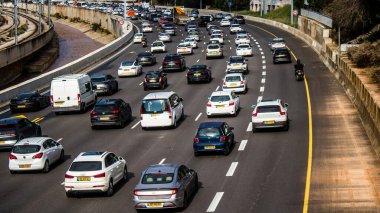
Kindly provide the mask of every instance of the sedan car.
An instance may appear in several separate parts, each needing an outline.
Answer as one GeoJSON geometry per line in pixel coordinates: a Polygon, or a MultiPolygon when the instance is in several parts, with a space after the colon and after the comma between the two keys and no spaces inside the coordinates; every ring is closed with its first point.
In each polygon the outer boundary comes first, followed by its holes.
{"type": "Polygon", "coordinates": [[[200,153],[213,152],[223,152],[224,155],[228,155],[234,143],[234,138],[233,127],[231,127],[225,122],[202,122],[197,129],[196,134],[193,140],[193,144],[194,156],[198,156],[200,153]]]}
{"type": "Polygon", "coordinates": [[[98,94],[106,94],[110,95],[117,92],[118,90],[118,83],[117,81],[112,75],[108,74],[94,74],[90,76],[93,86],[96,87],[95,92],[98,94]]]}
{"type": "Polygon", "coordinates": [[[132,120],[132,113],[130,105],[121,99],[102,99],[97,102],[94,107],[90,114],[91,123],[91,127],[94,129],[100,126],[113,126],[124,127],[128,122],[132,120]]]}
{"type": "Polygon", "coordinates": [[[255,105],[252,106],[253,110],[252,115],[252,132],[256,132],[258,129],[271,128],[281,128],[286,131],[289,129],[289,122],[287,110],[288,110],[288,104],[283,102],[281,99],[272,99],[270,100],[262,100],[255,105]]]}
{"type": "Polygon", "coordinates": [[[167,78],[167,74],[162,71],[158,70],[156,71],[150,71],[146,72],[146,74],[144,78],[143,85],[144,90],[147,90],[151,88],[158,88],[163,89],[167,87],[168,83],[167,78]]]}
{"type": "Polygon", "coordinates": [[[277,48],[274,50],[273,57],[273,64],[285,62],[286,63],[292,63],[291,56],[290,52],[287,47],[280,47],[282,48],[277,48]]]}
{"type": "Polygon", "coordinates": [[[242,29],[239,24],[231,24],[230,29],[230,34],[234,34],[237,33],[237,32],[242,30],[242,29]]]}
{"type": "Polygon", "coordinates": [[[210,37],[210,41],[215,40],[217,40],[220,44],[224,44],[224,39],[222,34],[212,34],[210,37]]]}
{"type": "Polygon", "coordinates": [[[206,111],[207,116],[210,117],[216,115],[231,115],[236,116],[239,109],[240,100],[239,98],[234,92],[230,91],[214,91],[209,98],[209,100],[207,104],[206,111]]]}
{"type": "Polygon", "coordinates": [[[240,34],[236,36],[235,41],[236,46],[240,44],[250,44],[250,39],[248,35],[242,35],[240,34]]]}
{"type": "Polygon", "coordinates": [[[142,33],[137,33],[134,35],[133,42],[136,43],[141,43],[145,38],[144,34],[142,33]]]}
{"type": "Polygon", "coordinates": [[[212,78],[212,76],[210,68],[205,65],[192,65],[186,75],[187,77],[187,82],[188,84],[196,82],[211,82],[212,78]]]}
{"type": "Polygon", "coordinates": [[[230,56],[229,59],[229,61],[227,61],[227,67],[226,72],[228,73],[237,72],[241,72],[246,74],[248,71],[248,65],[246,62],[248,61],[242,56],[230,56]]]}
{"type": "Polygon", "coordinates": [[[273,38],[271,42],[268,43],[270,44],[268,44],[271,50],[272,51],[273,51],[277,48],[282,48],[286,47],[285,40],[282,38],[273,38]]]}
{"type": "Polygon", "coordinates": [[[198,46],[197,47],[197,43],[196,39],[192,38],[187,38],[183,40],[183,43],[190,43],[191,44],[193,48],[197,48],[198,46]]]}
{"type": "Polygon", "coordinates": [[[253,56],[253,52],[252,47],[248,44],[239,44],[236,49],[236,55],[239,56],[253,56]]]}
{"type": "Polygon", "coordinates": [[[222,86],[223,91],[232,91],[236,93],[240,92],[242,93],[246,93],[247,91],[247,83],[246,79],[243,75],[242,73],[229,73],[231,74],[226,74],[226,75],[223,80],[223,88],[222,86]]]}
{"type": "Polygon", "coordinates": [[[145,32],[143,33],[148,32],[153,32],[153,27],[151,25],[147,25],[142,27],[142,32],[145,32]]]}
{"type": "Polygon", "coordinates": [[[126,161],[120,156],[118,156],[111,152],[106,151],[104,152],[83,152],[78,155],[71,164],[65,175],[64,186],[67,197],[71,197],[75,194],[89,192],[97,192],[106,193],[107,196],[112,196],[114,193],[114,185],[120,182],[126,182],[128,179],[128,173],[126,161]]]}
{"type": "Polygon", "coordinates": [[[223,27],[228,27],[232,24],[231,23],[228,19],[222,19],[220,22],[220,26],[223,27]]]}
{"type": "Polygon", "coordinates": [[[189,54],[193,54],[193,47],[191,43],[180,43],[177,47],[177,54],[182,54],[180,55],[189,54]]]}
{"type": "Polygon", "coordinates": [[[150,166],[142,172],[140,179],[133,192],[133,198],[135,209],[154,209],[177,208],[185,208],[188,206],[189,200],[198,190],[198,175],[194,170],[190,169],[184,165],[178,164],[159,164],[150,166]]]}
{"type": "Polygon", "coordinates": [[[195,32],[189,32],[188,34],[188,38],[193,38],[197,41],[200,41],[200,38],[199,33],[195,32]]]}
{"type": "Polygon", "coordinates": [[[245,21],[244,16],[240,15],[237,15],[232,18],[232,19],[234,23],[241,24],[245,24],[245,21]]]}
{"type": "Polygon", "coordinates": [[[118,75],[119,77],[132,76],[137,76],[141,74],[142,72],[142,67],[140,63],[136,61],[124,61],[126,62],[122,62],[118,70],[118,75]]]}
{"type": "Polygon", "coordinates": [[[156,57],[150,52],[142,52],[138,54],[136,61],[143,66],[144,65],[154,65],[156,62],[156,57]]]}
{"type": "Polygon", "coordinates": [[[166,42],[171,42],[172,40],[171,36],[167,33],[161,33],[158,35],[158,39],[161,41],[166,42]]]}
{"type": "Polygon", "coordinates": [[[215,57],[219,58],[223,57],[223,51],[220,45],[218,44],[210,44],[207,46],[206,53],[206,59],[212,58],[216,58],[215,57]]]}
{"type": "Polygon", "coordinates": [[[175,32],[175,28],[173,24],[171,23],[166,23],[168,24],[164,24],[162,27],[165,33],[167,33],[171,35],[175,35],[176,34],[175,32]]]}
{"type": "Polygon", "coordinates": [[[31,138],[26,138],[20,141],[13,147],[11,152],[9,156],[9,170],[11,174],[21,171],[25,171],[40,170],[45,173],[49,172],[50,169],[50,165],[60,161],[63,162],[64,160],[64,150],[62,145],[54,140],[48,137],[35,137],[31,138]]]}
{"type": "Polygon", "coordinates": [[[182,71],[186,69],[186,62],[183,56],[179,54],[167,54],[164,58],[163,62],[162,63],[162,69],[163,71],[178,70],[182,71]]]}
{"type": "Polygon", "coordinates": [[[10,100],[10,104],[9,104],[11,112],[14,113],[20,111],[39,110],[46,107],[50,105],[50,100],[49,96],[44,96],[37,92],[33,92],[29,93],[23,93],[18,95],[10,100]]]}
{"type": "Polygon", "coordinates": [[[154,41],[151,46],[151,51],[152,53],[157,52],[166,52],[166,46],[163,41],[154,41]]]}

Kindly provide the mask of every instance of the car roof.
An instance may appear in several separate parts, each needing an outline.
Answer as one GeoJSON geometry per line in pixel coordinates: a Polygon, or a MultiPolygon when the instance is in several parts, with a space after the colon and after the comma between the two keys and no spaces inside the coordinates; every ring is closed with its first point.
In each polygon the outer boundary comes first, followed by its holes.
{"type": "Polygon", "coordinates": [[[40,145],[45,141],[52,138],[47,137],[29,137],[31,138],[26,138],[16,143],[15,145],[40,145]]]}
{"type": "Polygon", "coordinates": [[[93,78],[103,78],[107,76],[107,74],[94,74],[89,77],[93,78]]]}
{"type": "Polygon", "coordinates": [[[0,125],[3,124],[3,125],[10,124],[15,124],[19,122],[21,120],[26,118],[11,117],[9,118],[5,118],[0,120],[0,125]]]}
{"type": "Polygon", "coordinates": [[[218,96],[225,95],[229,95],[233,92],[229,91],[215,91],[210,95],[213,96],[218,96]]]}
{"type": "Polygon", "coordinates": [[[220,127],[225,123],[223,122],[202,122],[201,124],[200,122],[199,128],[203,128],[216,127],[220,127]]]}
{"type": "Polygon", "coordinates": [[[260,101],[257,105],[258,106],[264,106],[275,105],[279,105],[281,101],[280,99],[264,99],[260,101]]]}
{"type": "Polygon", "coordinates": [[[172,91],[170,92],[158,92],[150,93],[144,97],[144,100],[159,99],[166,99],[170,97],[171,95],[176,94],[172,91]]]}
{"type": "Polygon", "coordinates": [[[160,172],[167,173],[174,173],[176,169],[181,165],[179,164],[154,164],[156,165],[152,165],[147,168],[144,173],[146,174],[155,173],[162,173],[160,172]]]}
{"type": "Polygon", "coordinates": [[[88,161],[98,161],[103,159],[109,152],[105,151],[101,151],[103,152],[83,152],[78,155],[74,160],[73,162],[88,161]]]}
{"type": "Polygon", "coordinates": [[[241,73],[229,73],[225,75],[225,77],[232,76],[239,76],[243,77],[243,74],[241,73]]]}

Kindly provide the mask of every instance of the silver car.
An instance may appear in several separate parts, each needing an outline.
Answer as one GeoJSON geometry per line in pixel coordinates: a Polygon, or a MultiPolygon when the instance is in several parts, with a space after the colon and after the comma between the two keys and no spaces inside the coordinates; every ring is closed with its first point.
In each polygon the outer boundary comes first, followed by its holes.
{"type": "Polygon", "coordinates": [[[198,174],[193,170],[188,168],[184,165],[176,164],[157,164],[149,167],[143,172],[139,182],[135,187],[133,200],[136,209],[152,209],[175,208],[186,208],[190,197],[198,190],[198,174]]]}

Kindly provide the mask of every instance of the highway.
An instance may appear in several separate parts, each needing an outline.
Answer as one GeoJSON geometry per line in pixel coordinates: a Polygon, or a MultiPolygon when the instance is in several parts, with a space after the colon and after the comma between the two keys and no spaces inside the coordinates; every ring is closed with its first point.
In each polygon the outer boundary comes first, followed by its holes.
{"type": "MultiPolygon", "coordinates": [[[[186,72],[171,72],[168,76],[169,85],[164,91],[175,91],[183,98],[186,116],[176,129],[164,129],[144,131],[139,124],[139,112],[141,100],[147,93],[160,91],[144,91],[142,86],[143,76],[118,79],[120,91],[108,98],[121,98],[131,104],[134,120],[122,129],[104,129],[95,131],[91,129],[89,112],[82,114],[67,114],[56,117],[49,107],[39,112],[22,113],[31,119],[42,118],[40,122],[44,134],[61,141],[65,149],[66,159],[64,163],[54,166],[48,174],[36,172],[11,175],[8,170],[8,158],[9,150],[0,150],[0,199],[1,212],[134,212],[132,194],[141,172],[149,165],[160,163],[182,163],[198,172],[201,187],[187,208],[181,212],[302,212],[304,205],[304,198],[309,151],[309,123],[307,97],[304,83],[295,81],[293,64],[273,64],[270,50],[267,45],[274,35],[285,38],[288,46],[306,65],[306,75],[310,85],[312,111],[317,111],[329,90],[328,79],[333,78],[331,74],[315,72],[319,69],[327,70],[314,51],[299,39],[281,30],[261,24],[247,22],[243,27],[252,37],[254,56],[249,58],[248,93],[240,96],[241,109],[237,117],[225,117],[209,118],[205,115],[207,98],[214,91],[221,88],[228,56],[235,55],[234,36],[228,34],[228,28],[224,29],[225,33],[224,58],[207,60],[204,51],[209,37],[205,28],[201,28],[201,39],[194,55],[186,56],[187,66],[198,64],[206,64],[211,67],[213,78],[211,83],[186,85],[186,72]],[[111,151],[126,158],[129,172],[129,181],[123,185],[118,185],[114,197],[104,197],[100,194],[67,199],[63,187],[64,175],[72,160],[82,151],[111,151]],[[196,129],[202,121],[225,121],[234,128],[235,138],[235,145],[230,155],[212,154],[193,157],[192,140],[196,129]],[[264,131],[253,134],[250,130],[251,112],[251,105],[256,104],[258,97],[269,98],[280,98],[289,105],[290,128],[288,132],[278,131],[264,131]]],[[[135,59],[139,52],[149,50],[138,44],[132,44],[123,54],[108,63],[96,68],[94,73],[111,73],[116,77],[118,67],[122,61],[135,59]]],[[[173,43],[167,43],[169,52],[176,52],[176,44],[185,37],[184,27],[178,27],[173,43]]],[[[313,129],[321,128],[327,125],[333,125],[335,121],[314,118],[313,129]]],[[[164,53],[156,54],[158,63],[153,66],[143,67],[144,71],[159,69],[164,53]]],[[[147,33],[149,43],[155,40],[157,33],[147,33]]],[[[0,117],[9,117],[10,113],[5,113],[0,117]]],[[[315,139],[313,143],[324,143],[315,139]]]]}

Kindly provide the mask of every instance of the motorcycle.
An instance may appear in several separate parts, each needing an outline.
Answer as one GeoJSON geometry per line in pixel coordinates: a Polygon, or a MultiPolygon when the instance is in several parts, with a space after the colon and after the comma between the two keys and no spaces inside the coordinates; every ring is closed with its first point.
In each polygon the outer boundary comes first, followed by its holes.
{"type": "Polygon", "coordinates": [[[295,72],[296,80],[298,81],[302,81],[304,78],[304,71],[302,70],[296,70],[295,72]]]}
{"type": "Polygon", "coordinates": [[[144,40],[141,42],[143,47],[147,47],[147,42],[144,40]]]}

